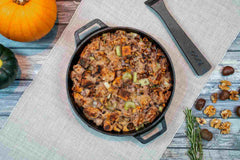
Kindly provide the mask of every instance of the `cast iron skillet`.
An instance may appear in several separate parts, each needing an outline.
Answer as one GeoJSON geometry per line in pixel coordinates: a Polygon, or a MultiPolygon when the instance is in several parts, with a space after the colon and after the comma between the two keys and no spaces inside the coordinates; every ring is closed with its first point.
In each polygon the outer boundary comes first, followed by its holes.
{"type": "Polygon", "coordinates": [[[99,19],[95,19],[82,27],[75,32],[76,48],[75,52],[72,57],[69,64],[67,71],[67,78],[66,80],[67,84],[66,85],[68,97],[74,112],[78,117],[90,127],[97,131],[108,135],[117,136],[133,136],[142,143],[145,144],[151,141],[159,136],[164,133],[167,129],[167,128],[164,116],[170,106],[171,101],[174,93],[175,83],[175,74],[173,66],[171,60],[166,51],[159,42],[152,37],[148,34],[144,32],[137,29],[126,27],[110,27],[105,24],[100,20],[99,19]],[[122,132],[120,133],[112,131],[112,132],[105,131],[101,126],[99,127],[93,122],[87,119],[83,113],[83,109],[76,104],[72,95],[72,93],[71,89],[73,84],[71,79],[70,76],[73,66],[73,65],[77,64],[78,61],[80,57],[80,55],[84,48],[90,41],[93,38],[101,35],[104,33],[110,32],[114,32],[117,30],[123,30],[127,32],[133,32],[137,33],[143,37],[147,37],[149,41],[150,41],[163,51],[168,59],[170,66],[171,75],[173,80],[173,85],[172,90],[171,88],[172,93],[162,113],[151,123],[147,125],[143,128],[137,131],[126,132],[122,132]],[[159,122],[162,126],[162,129],[161,129],[156,133],[149,137],[150,138],[144,139],[141,135],[149,131],[159,124],[159,122]],[[97,24],[101,27],[86,36],[82,39],[79,38],[79,34],[93,26],[93,25],[97,24]]]}

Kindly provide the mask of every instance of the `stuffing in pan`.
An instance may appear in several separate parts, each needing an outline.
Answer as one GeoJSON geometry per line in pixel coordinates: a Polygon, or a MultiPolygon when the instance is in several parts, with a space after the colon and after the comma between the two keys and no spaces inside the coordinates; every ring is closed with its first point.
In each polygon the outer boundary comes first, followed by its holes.
{"type": "Polygon", "coordinates": [[[163,112],[165,105],[170,97],[171,94],[172,80],[169,63],[164,53],[153,44],[145,37],[141,37],[138,33],[128,33],[122,30],[119,30],[113,33],[105,33],[98,37],[92,39],[90,43],[83,50],[79,58],[78,64],[74,64],[71,74],[71,79],[73,82],[72,90],[74,99],[79,107],[83,107],[83,111],[86,117],[94,122],[98,126],[102,126],[105,131],[125,132],[142,129],[145,125],[154,121],[157,116],[163,112]]]}

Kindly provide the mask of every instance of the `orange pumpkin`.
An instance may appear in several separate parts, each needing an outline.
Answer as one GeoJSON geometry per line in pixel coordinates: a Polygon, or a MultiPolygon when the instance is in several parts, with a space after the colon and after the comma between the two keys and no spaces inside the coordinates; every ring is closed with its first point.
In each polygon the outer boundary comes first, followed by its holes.
{"type": "Polygon", "coordinates": [[[55,23],[57,15],[57,11],[56,0],[0,0],[0,34],[8,38],[16,41],[27,42],[37,40],[41,38],[47,34],[51,30],[55,23]]]}

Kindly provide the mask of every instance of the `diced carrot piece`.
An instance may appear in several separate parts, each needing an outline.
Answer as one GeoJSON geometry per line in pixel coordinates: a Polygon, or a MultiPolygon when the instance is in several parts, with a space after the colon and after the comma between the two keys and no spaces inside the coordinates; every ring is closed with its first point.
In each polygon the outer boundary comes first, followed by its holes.
{"type": "Polygon", "coordinates": [[[73,93],[73,97],[76,99],[82,99],[83,97],[80,93],[74,92],[73,93]]]}
{"type": "Polygon", "coordinates": [[[96,52],[100,55],[104,55],[104,53],[105,52],[101,51],[96,52]]]}
{"type": "Polygon", "coordinates": [[[74,85],[72,88],[73,91],[81,93],[80,92],[84,89],[78,85],[74,85]]]}
{"type": "Polygon", "coordinates": [[[130,130],[126,127],[128,126],[124,126],[123,128],[123,132],[128,132],[130,130]]]}
{"type": "Polygon", "coordinates": [[[128,97],[122,97],[121,95],[117,95],[117,96],[125,101],[129,100],[128,99],[128,97]]]}
{"type": "Polygon", "coordinates": [[[141,106],[139,106],[135,107],[139,110],[141,109],[141,106]]]}
{"type": "Polygon", "coordinates": [[[121,43],[123,43],[127,41],[127,39],[128,38],[124,37],[122,38],[121,39],[121,43]]]}
{"type": "Polygon", "coordinates": [[[114,79],[116,80],[113,81],[113,85],[115,85],[119,84],[121,79],[122,79],[122,77],[118,77],[114,79]]]}
{"type": "Polygon", "coordinates": [[[129,46],[123,46],[122,49],[122,56],[132,55],[131,54],[131,47],[129,46]]]}

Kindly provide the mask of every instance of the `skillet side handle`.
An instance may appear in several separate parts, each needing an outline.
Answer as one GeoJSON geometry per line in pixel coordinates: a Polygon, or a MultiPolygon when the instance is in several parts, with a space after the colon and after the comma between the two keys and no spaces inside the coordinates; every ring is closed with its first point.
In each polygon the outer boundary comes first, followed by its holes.
{"type": "Polygon", "coordinates": [[[96,24],[97,24],[101,27],[98,29],[100,29],[104,28],[109,27],[99,19],[95,19],[93,20],[80,28],[77,30],[76,30],[74,34],[75,40],[77,46],[81,43],[82,39],[81,40],[79,36],[80,34],[81,33],[87,29],[88,29],[92,26],[96,24]]]}
{"type": "Polygon", "coordinates": [[[135,137],[135,138],[143,144],[149,143],[151,141],[163,134],[167,129],[165,118],[164,117],[160,123],[162,127],[161,129],[158,129],[157,127],[148,133],[144,136],[142,138],[142,135],[141,134],[133,136],[135,137]],[[156,128],[157,129],[159,130],[157,132],[152,134],[152,132],[154,132],[156,128]],[[150,135],[150,137],[147,135],[151,134],[153,135],[150,135]],[[148,138],[144,138],[145,136],[148,138]]]}

